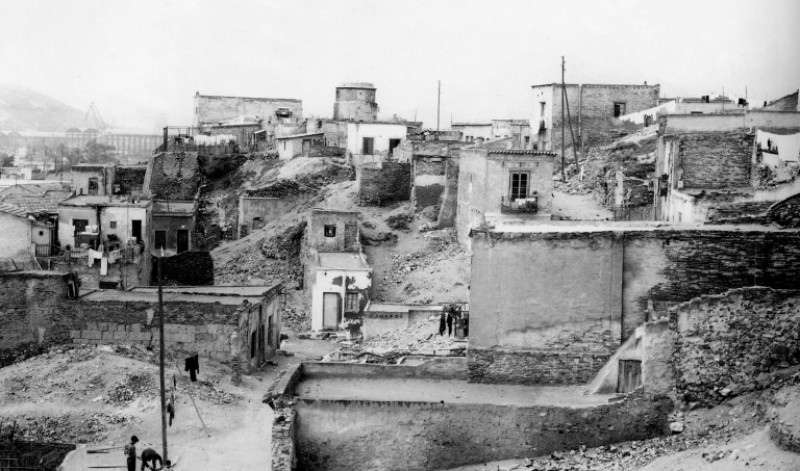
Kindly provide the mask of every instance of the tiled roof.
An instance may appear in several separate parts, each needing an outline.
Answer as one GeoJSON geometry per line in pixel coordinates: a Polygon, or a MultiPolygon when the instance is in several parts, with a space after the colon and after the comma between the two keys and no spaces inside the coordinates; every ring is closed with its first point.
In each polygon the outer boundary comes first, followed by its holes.
{"type": "Polygon", "coordinates": [[[551,156],[555,156],[556,154],[552,152],[539,151],[518,149],[517,150],[511,149],[506,150],[491,150],[486,153],[491,154],[505,154],[528,155],[536,155],[551,156]]]}
{"type": "Polygon", "coordinates": [[[6,203],[20,207],[29,213],[38,213],[40,212],[53,213],[57,212],[59,203],[68,199],[72,195],[71,191],[48,190],[41,194],[11,194],[0,197],[0,202],[6,203]]]}
{"type": "Polygon", "coordinates": [[[20,217],[27,218],[28,214],[24,209],[14,205],[7,203],[0,203],[0,211],[20,217]]]}

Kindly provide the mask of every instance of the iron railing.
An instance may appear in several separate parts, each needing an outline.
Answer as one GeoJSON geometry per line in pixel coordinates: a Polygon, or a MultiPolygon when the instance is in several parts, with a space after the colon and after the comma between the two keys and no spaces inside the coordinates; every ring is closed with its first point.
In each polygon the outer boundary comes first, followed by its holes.
{"type": "Polygon", "coordinates": [[[535,197],[523,199],[517,199],[513,201],[509,201],[502,197],[501,198],[501,213],[506,214],[534,214],[538,212],[538,198],[535,197]]]}

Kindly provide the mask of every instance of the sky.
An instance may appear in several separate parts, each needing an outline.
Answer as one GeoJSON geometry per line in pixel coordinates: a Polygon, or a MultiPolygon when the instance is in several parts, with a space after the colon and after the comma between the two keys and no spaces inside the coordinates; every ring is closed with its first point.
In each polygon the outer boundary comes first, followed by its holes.
{"type": "Polygon", "coordinates": [[[0,6],[0,82],[20,85],[51,96],[83,111],[94,101],[105,119],[115,126],[147,128],[191,124],[194,94],[300,98],[306,115],[332,116],[335,86],[346,81],[369,81],[376,85],[380,116],[422,120],[427,127],[436,127],[437,80],[441,80],[441,126],[446,129],[452,121],[487,121],[493,118],[529,118],[532,85],[561,81],[561,56],[565,56],[567,83],[661,83],[661,96],[696,96],[724,92],[734,95],[769,101],[800,88],[800,1],[794,0],[603,0],[423,0],[230,0],[156,1],[74,0],[66,1],[4,0],[0,6]]]}

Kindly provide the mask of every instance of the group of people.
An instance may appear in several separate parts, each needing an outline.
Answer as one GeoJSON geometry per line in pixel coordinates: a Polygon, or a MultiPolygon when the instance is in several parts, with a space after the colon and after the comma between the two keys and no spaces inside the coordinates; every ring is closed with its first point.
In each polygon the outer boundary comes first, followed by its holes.
{"type": "MultiPolygon", "coordinates": [[[[170,460],[164,461],[160,455],[156,451],[151,448],[145,448],[142,452],[140,457],[141,461],[141,471],[145,471],[147,469],[154,471],[165,469],[172,469],[172,464],[170,460]]],[[[135,471],[137,458],[136,449],[136,444],[140,441],[136,435],[132,436],[129,444],[124,447],[124,451],[127,461],[127,467],[128,471],[135,471]]]]}
{"type": "MultiPolygon", "coordinates": [[[[452,337],[453,335],[457,331],[460,326],[465,328],[462,317],[459,312],[445,311],[444,309],[440,315],[439,332],[440,337],[444,335],[445,330],[447,330],[448,336],[452,337]]],[[[463,335],[466,335],[466,330],[463,335]]]]}

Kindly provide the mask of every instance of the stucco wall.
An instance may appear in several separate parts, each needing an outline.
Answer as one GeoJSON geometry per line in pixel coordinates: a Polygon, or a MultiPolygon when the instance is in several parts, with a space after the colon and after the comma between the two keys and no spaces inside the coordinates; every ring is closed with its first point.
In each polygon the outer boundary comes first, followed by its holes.
{"type": "Polygon", "coordinates": [[[306,243],[309,248],[322,252],[357,252],[360,243],[357,239],[359,213],[353,212],[341,211],[313,210],[310,216],[306,232],[306,243]],[[325,225],[332,225],[336,227],[335,237],[326,237],[324,230],[325,225]]]}
{"type": "Polygon", "coordinates": [[[278,120],[274,112],[279,108],[289,108],[292,112],[291,121],[296,122],[302,121],[302,101],[295,99],[283,99],[221,96],[195,95],[195,125],[212,124],[241,116],[252,116],[260,118],[266,123],[270,121],[274,122],[278,120]]]}
{"type": "Polygon", "coordinates": [[[58,238],[62,246],[70,245],[73,249],[75,246],[73,219],[81,219],[88,220],[88,225],[97,225],[97,211],[92,207],[72,207],[60,206],[58,211],[59,215],[58,222],[58,238]]]}
{"type": "Polygon", "coordinates": [[[323,330],[323,301],[324,293],[335,293],[339,294],[341,321],[338,328],[347,330],[353,335],[360,335],[363,322],[364,310],[370,298],[370,292],[372,285],[372,268],[344,270],[317,268],[312,293],[312,330],[323,330]],[[358,292],[358,312],[347,312],[345,308],[346,292],[358,292]]]}
{"type": "MultiPolygon", "coordinates": [[[[262,224],[270,223],[294,207],[301,202],[309,199],[311,194],[303,193],[288,195],[280,197],[254,197],[242,196],[239,200],[239,223],[241,232],[242,226],[246,226],[246,234],[252,233],[254,229],[253,219],[257,217],[262,219],[262,224]]],[[[244,235],[240,232],[239,237],[244,235]]]]}
{"type": "Polygon", "coordinates": [[[797,289],[800,278],[800,232],[713,230],[664,230],[624,231],[614,232],[474,234],[473,243],[470,330],[470,367],[472,380],[490,382],[587,382],[619,345],[643,322],[666,316],[671,307],[699,296],[747,286],[767,286],[779,289],[797,289]],[[590,359],[581,354],[595,354],[590,359]]]}
{"type": "Polygon", "coordinates": [[[2,243],[0,243],[0,258],[14,258],[23,257],[28,258],[31,251],[31,234],[33,222],[27,219],[0,211],[0,228],[2,228],[2,243]]]}
{"type": "Polygon", "coordinates": [[[362,154],[363,138],[368,137],[374,138],[373,145],[374,154],[389,154],[389,139],[405,139],[407,135],[407,126],[403,124],[371,123],[353,123],[351,122],[347,124],[347,151],[353,154],[362,154]]]}
{"type": "Polygon", "coordinates": [[[117,236],[122,244],[127,244],[128,240],[132,237],[131,230],[132,226],[131,221],[136,220],[141,221],[142,233],[144,237],[147,233],[147,209],[144,207],[106,207],[101,210],[101,231],[106,239],[108,235],[113,234],[117,236]],[[111,228],[111,221],[116,222],[116,228],[111,228]]]}
{"type": "Polygon", "coordinates": [[[485,124],[454,124],[450,126],[453,131],[461,132],[461,140],[467,142],[476,142],[480,139],[484,140],[488,140],[492,138],[492,126],[490,122],[485,124]]]}
{"type": "Polygon", "coordinates": [[[469,230],[480,225],[485,219],[500,216],[502,201],[508,201],[510,193],[510,171],[529,171],[529,194],[536,192],[538,199],[538,215],[550,214],[552,206],[552,180],[553,156],[548,154],[495,154],[479,149],[463,149],[460,154],[459,160],[458,195],[458,211],[456,224],[459,241],[466,246],[469,242],[469,230]]]}

